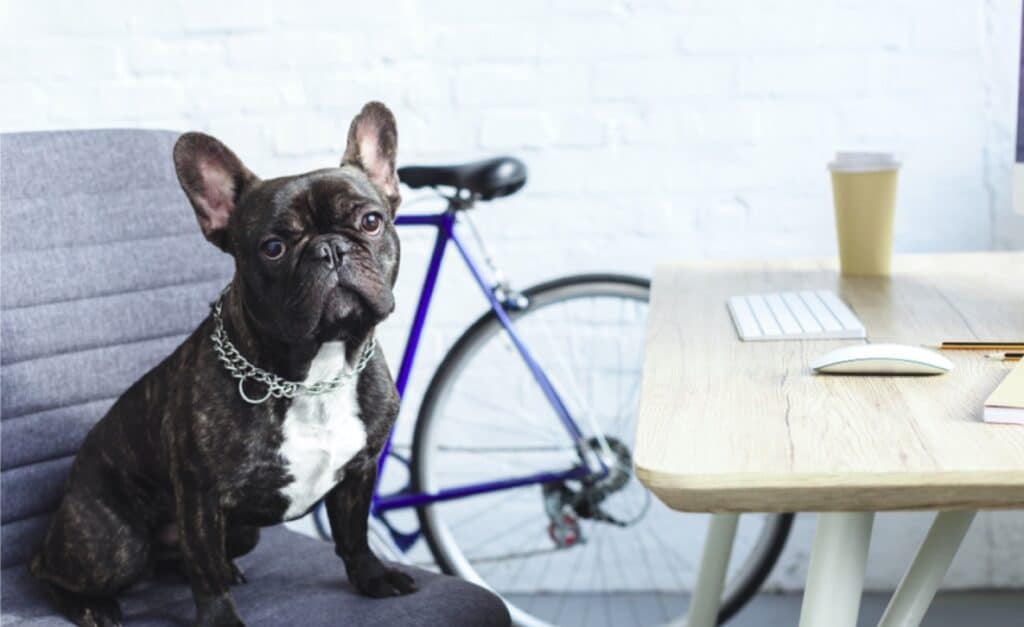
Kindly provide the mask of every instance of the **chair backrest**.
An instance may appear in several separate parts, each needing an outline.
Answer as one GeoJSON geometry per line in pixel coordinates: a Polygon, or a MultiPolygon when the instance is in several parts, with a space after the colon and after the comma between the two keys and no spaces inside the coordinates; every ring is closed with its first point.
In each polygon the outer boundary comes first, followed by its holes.
{"type": "Polygon", "coordinates": [[[132,382],[167,355],[206,315],[210,303],[232,274],[233,261],[204,240],[174,173],[171,154],[176,132],[131,130],[92,130],[5,134],[0,137],[0,347],[0,457],[2,501],[2,564],[4,568],[24,562],[37,548],[48,519],[59,502],[67,469],[86,432],[132,382]]]}

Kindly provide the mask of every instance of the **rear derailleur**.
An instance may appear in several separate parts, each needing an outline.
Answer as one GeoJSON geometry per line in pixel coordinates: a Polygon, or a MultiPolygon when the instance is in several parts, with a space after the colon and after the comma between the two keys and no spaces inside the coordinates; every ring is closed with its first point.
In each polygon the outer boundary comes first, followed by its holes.
{"type": "MultiPolygon", "coordinates": [[[[545,511],[549,519],[548,533],[557,548],[568,548],[585,542],[579,520],[584,519],[607,523],[619,527],[629,526],[633,522],[618,519],[603,508],[602,503],[608,496],[620,490],[629,482],[632,465],[631,455],[625,444],[614,438],[607,438],[608,447],[614,458],[604,460],[607,467],[607,474],[598,478],[571,482],[580,485],[577,489],[564,480],[543,484],[542,489],[545,511]]],[[[595,438],[589,442],[595,449],[599,444],[595,438]]]]}

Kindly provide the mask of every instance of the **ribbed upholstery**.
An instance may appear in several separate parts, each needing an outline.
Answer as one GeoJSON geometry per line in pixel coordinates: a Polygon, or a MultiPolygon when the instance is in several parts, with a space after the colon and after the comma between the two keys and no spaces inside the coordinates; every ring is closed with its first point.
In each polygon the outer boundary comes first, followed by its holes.
{"type": "MultiPolygon", "coordinates": [[[[67,469],[86,432],[130,384],[169,353],[208,313],[208,305],[231,276],[233,261],[204,240],[177,181],[170,154],[178,133],[165,131],[95,130],[0,135],[0,382],[0,490],[2,494],[2,626],[67,624],[53,615],[42,589],[29,577],[24,564],[38,546],[51,513],[59,501],[67,469]]],[[[330,546],[275,528],[244,563],[276,573],[239,595],[239,610],[254,624],[290,624],[329,625],[345,614],[361,615],[374,624],[509,624],[507,611],[496,597],[468,583],[420,572],[417,576],[427,585],[414,597],[386,602],[360,599],[342,584],[344,570],[330,546]]],[[[178,624],[192,615],[187,587],[179,583],[145,586],[126,601],[130,624],[178,624]]]]}
{"type": "Polygon", "coordinates": [[[208,244],[198,231],[194,215],[178,184],[170,156],[177,132],[105,130],[7,134],[0,137],[2,164],[0,175],[0,317],[2,321],[0,466],[2,470],[2,559],[4,567],[24,561],[36,547],[47,514],[57,505],[68,466],[85,433],[127,386],[165,356],[207,314],[208,304],[231,275],[232,260],[208,244]]]}

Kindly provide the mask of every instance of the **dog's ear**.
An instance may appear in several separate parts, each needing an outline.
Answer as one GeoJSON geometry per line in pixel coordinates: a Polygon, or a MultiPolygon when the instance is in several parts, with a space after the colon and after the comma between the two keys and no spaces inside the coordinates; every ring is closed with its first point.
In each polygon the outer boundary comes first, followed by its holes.
{"type": "Polygon", "coordinates": [[[346,148],[341,165],[351,165],[362,169],[373,183],[384,193],[393,215],[400,202],[396,166],[397,142],[397,131],[395,119],[391,111],[382,103],[374,101],[366,104],[361,111],[353,120],[349,129],[346,148]]]}
{"type": "Polygon", "coordinates": [[[190,132],[181,136],[174,145],[173,158],[179,181],[195,211],[198,222],[205,237],[224,251],[229,253],[226,227],[240,197],[259,180],[230,149],[213,137],[197,132],[190,132]]]}

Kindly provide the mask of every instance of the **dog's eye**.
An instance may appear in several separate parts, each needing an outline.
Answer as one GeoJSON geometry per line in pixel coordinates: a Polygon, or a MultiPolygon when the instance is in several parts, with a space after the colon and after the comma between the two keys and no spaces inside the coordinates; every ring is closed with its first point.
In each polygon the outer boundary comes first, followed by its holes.
{"type": "Polygon", "coordinates": [[[272,260],[280,258],[284,253],[286,248],[284,243],[281,239],[274,237],[276,238],[270,238],[262,242],[260,246],[260,250],[267,258],[272,260]]]}
{"type": "Polygon", "coordinates": [[[369,212],[362,217],[360,224],[361,229],[365,232],[372,235],[379,233],[383,226],[384,222],[383,216],[378,212],[369,212]]]}

